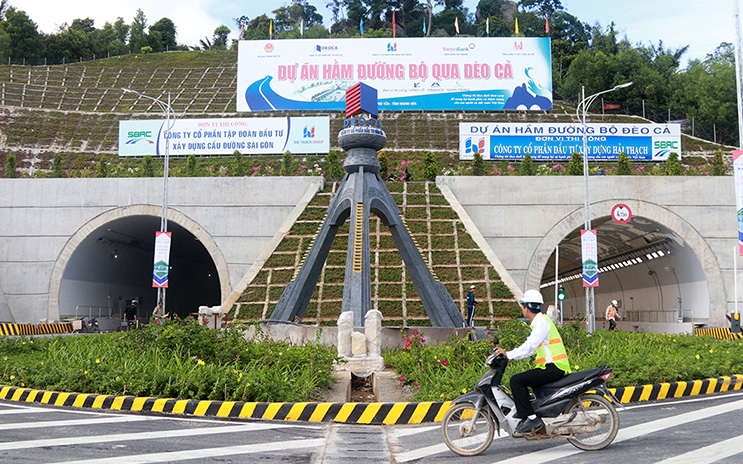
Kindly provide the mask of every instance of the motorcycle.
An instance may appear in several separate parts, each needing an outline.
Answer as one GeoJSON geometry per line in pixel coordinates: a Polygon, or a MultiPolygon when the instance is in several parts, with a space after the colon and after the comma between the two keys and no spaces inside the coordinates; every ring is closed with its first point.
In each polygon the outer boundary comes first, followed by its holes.
{"type": "Polygon", "coordinates": [[[442,423],[442,433],[444,441],[451,450],[462,456],[472,456],[480,454],[491,445],[496,430],[502,429],[511,437],[532,440],[563,438],[581,450],[601,450],[613,442],[619,430],[619,417],[613,403],[619,403],[605,385],[613,373],[613,369],[603,366],[593,369],[569,374],[558,380],[533,389],[532,402],[535,413],[542,418],[545,427],[528,434],[518,434],[515,429],[519,421],[515,416],[516,412],[515,404],[507,389],[500,384],[509,360],[504,356],[493,353],[485,360],[489,370],[478,381],[474,391],[464,394],[452,401],[452,406],[444,415],[442,423]]]}

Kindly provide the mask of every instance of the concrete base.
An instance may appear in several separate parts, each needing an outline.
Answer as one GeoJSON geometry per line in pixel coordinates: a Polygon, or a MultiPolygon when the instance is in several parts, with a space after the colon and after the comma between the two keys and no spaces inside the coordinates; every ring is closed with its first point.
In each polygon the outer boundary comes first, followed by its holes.
{"type": "MultiPolygon", "coordinates": [[[[622,331],[631,332],[642,332],[668,334],[670,335],[677,334],[693,334],[694,330],[694,326],[691,322],[675,323],[653,323],[645,322],[617,321],[617,328],[622,331]]],[[[606,321],[596,321],[596,330],[609,330],[609,323],[606,321]]]]}
{"type": "Polygon", "coordinates": [[[413,392],[404,392],[402,383],[398,379],[398,374],[392,370],[384,370],[373,373],[372,384],[373,392],[376,398],[377,402],[384,403],[392,403],[409,402],[412,400],[413,392]]]}
{"type": "Polygon", "coordinates": [[[352,377],[350,371],[346,370],[337,370],[332,374],[336,381],[335,385],[323,401],[330,402],[343,403],[350,402],[352,389],[351,382],[352,377]]]}
{"type": "Polygon", "coordinates": [[[382,357],[353,356],[355,357],[347,357],[343,359],[347,362],[338,365],[337,370],[346,370],[359,377],[366,377],[378,371],[384,370],[384,361],[382,357]]]}

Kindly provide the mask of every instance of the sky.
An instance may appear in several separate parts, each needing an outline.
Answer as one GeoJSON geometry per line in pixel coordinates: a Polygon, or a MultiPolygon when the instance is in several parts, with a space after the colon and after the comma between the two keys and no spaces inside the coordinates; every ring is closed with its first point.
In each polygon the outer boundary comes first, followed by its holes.
{"type": "MultiPolygon", "coordinates": [[[[683,66],[691,59],[705,59],[721,42],[735,42],[734,0],[561,0],[564,9],[582,21],[593,25],[597,22],[605,27],[613,20],[621,38],[626,37],[634,44],[658,44],[661,40],[666,48],[677,49],[689,44],[689,50],[682,61],[683,66]]],[[[56,32],[61,24],[80,18],[92,18],[99,29],[108,21],[112,23],[120,16],[130,24],[138,8],[143,9],[149,25],[166,16],[175,22],[178,43],[194,46],[206,37],[211,38],[216,27],[223,24],[234,30],[230,38],[236,38],[238,32],[233,19],[243,15],[252,18],[265,14],[270,15],[277,8],[290,4],[290,0],[181,0],[177,2],[134,0],[71,0],[61,3],[57,0],[9,0],[10,5],[26,12],[38,26],[39,30],[48,33],[56,32]]],[[[326,21],[331,17],[330,10],[326,8],[327,0],[310,0],[326,21]]],[[[475,11],[478,0],[464,0],[464,4],[471,12],[475,11]]]]}

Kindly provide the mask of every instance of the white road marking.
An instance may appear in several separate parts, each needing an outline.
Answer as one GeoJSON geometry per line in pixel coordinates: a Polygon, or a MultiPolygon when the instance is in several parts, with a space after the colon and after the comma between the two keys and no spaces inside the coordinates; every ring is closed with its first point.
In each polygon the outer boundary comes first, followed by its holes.
{"type": "Polygon", "coordinates": [[[146,416],[142,416],[116,415],[118,416],[105,417],[97,419],[84,419],[53,421],[46,421],[19,423],[0,424],[0,430],[14,430],[40,428],[55,427],[83,426],[107,423],[130,422],[152,420],[160,420],[157,418],[146,416]]]}
{"type": "Polygon", "coordinates": [[[138,441],[167,438],[178,438],[183,437],[233,433],[248,432],[291,427],[290,425],[266,423],[252,423],[244,425],[235,425],[220,427],[212,427],[192,429],[184,429],[164,431],[151,431],[135,433],[127,433],[106,435],[80,436],[51,439],[45,439],[9,442],[0,443],[0,451],[57,446],[64,446],[82,444],[91,444],[128,441],[138,441]]]}
{"type": "Polygon", "coordinates": [[[64,461],[56,464],[141,464],[195,460],[201,460],[224,456],[263,453],[281,451],[293,451],[298,449],[320,447],[326,443],[324,438],[296,440],[280,442],[244,445],[214,448],[200,449],[172,452],[157,453],[106,458],[96,458],[88,460],[70,461],[64,461]]]}
{"type": "Polygon", "coordinates": [[[655,464],[710,464],[735,455],[739,453],[743,453],[743,436],[737,436],[696,450],[661,461],[655,464]]]}

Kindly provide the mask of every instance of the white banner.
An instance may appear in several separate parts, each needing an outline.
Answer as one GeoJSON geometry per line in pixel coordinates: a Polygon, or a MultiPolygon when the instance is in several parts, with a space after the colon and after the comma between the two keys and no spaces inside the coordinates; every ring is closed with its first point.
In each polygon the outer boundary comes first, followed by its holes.
{"type": "Polygon", "coordinates": [[[736,205],[738,230],[739,248],[739,254],[743,256],[743,150],[733,150],[733,170],[735,183],[736,205]]]}
{"type": "Polygon", "coordinates": [[[549,38],[493,38],[453,37],[449,38],[394,38],[261,40],[240,40],[238,46],[237,111],[315,110],[322,111],[344,111],[345,90],[360,81],[378,90],[379,110],[547,110],[552,108],[552,76],[549,38]]]}
{"type": "Polygon", "coordinates": [[[581,239],[583,267],[583,287],[599,287],[599,277],[597,257],[597,240],[596,229],[590,230],[581,230],[581,239]]]}
{"type": "Polygon", "coordinates": [[[589,160],[604,160],[617,159],[622,152],[626,153],[631,161],[662,161],[667,160],[671,152],[676,152],[681,159],[681,126],[677,124],[628,124],[588,123],[585,128],[579,123],[460,123],[460,159],[471,160],[477,152],[485,159],[502,160],[521,160],[527,152],[533,160],[569,160],[573,152],[583,153],[583,134],[586,134],[589,160]]]}
{"type": "MultiPolygon", "coordinates": [[[[287,151],[293,154],[305,154],[328,153],[330,145],[329,126],[329,117],[325,116],[311,117],[253,118],[191,119],[177,119],[170,133],[169,156],[206,155],[228,155],[237,150],[242,154],[250,155],[269,154],[281,154],[287,151]]],[[[119,125],[119,156],[164,155],[166,120],[120,120],[119,125]]]]}
{"type": "Polygon", "coordinates": [[[152,286],[156,288],[168,288],[169,268],[169,258],[171,243],[171,232],[165,232],[157,231],[156,235],[154,252],[153,279],[152,286]]]}

